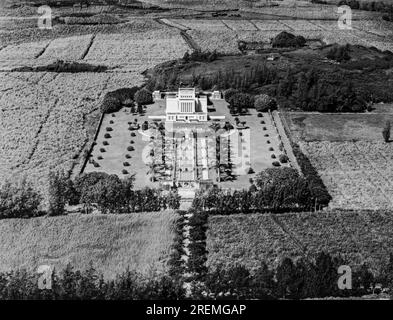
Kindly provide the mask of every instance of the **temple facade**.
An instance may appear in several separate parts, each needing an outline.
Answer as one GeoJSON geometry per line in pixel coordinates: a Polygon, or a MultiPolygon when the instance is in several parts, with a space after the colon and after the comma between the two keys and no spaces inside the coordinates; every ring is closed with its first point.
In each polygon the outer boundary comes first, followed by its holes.
{"type": "Polygon", "coordinates": [[[166,96],[166,121],[171,122],[205,122],[208,120],[207,113],[208,113],[207,106],[207,96],[203,95],[196,95],[195,88],[180,88],[176,94],[170,94],[166,96]]]}

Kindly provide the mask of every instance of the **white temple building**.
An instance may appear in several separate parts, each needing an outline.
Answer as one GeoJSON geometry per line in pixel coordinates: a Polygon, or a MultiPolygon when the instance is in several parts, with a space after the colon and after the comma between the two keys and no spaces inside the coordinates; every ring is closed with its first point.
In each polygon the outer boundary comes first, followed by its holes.
{"type": "MultiPolygon", "coordinates": [[[[197,122],[204,122],[208,121],[208,110],[207,106],[208,102],[208,99],[206,95],[197,95],[195,89],[196,88],[179,88],[178,92],[174,92],[166,93],[165,97],[166,105],[166,116],[150,116],[149,119],[158,119],[156,118],[164,119],[168,122],[184,122],[188,123],[197,122]]],[[[158,92],[153,92],[153,97],[157,99],[158,92]]]]}

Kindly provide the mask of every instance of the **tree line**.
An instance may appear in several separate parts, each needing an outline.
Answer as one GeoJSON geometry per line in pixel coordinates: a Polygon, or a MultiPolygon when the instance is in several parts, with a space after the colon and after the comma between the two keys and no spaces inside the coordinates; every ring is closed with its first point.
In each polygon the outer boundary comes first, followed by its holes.
{"type": "Polygon", "coordinates": [[[134,190],[134,176],[122,180],[116,175],[111,175],[100,172],[94,172],[83,174],[72,180],[62,171],[58,171],[49,173],[48,202],[48,209],[44,210],[43,198],[31,182],[23,179],[15,183],[7,182],[0,188],[0,219],[9,218],[28,218],[48,214],[46,215],[54,216],[66,214],[66,205],[83,205],[84,213],[89,213],[96,208],[102,213],[121,213],[144,212],[158,211],[169,208],[176,209],[180,206],[180,197],[176,190],[166,191],[146,187],[138,190],[134,190]]]}
{"type": "Polygon", "coordinates": [[[248,189],[240,190],[224,190],[217,187],[213,187],[206,190],[199,190],[193,200],[192,207],[197,210],[208,211],[212,214],[221,214],[225,215],[238,213],[265,212],[273,212],[277,213],[291,211],[311,211],[322,208],[327,206],[331,198],[325,187],[321,187],[318,180],[312,176],[304,175],[301,177],[296,169],[286,167],[284,168],[269,168],[261,172],[250,182],[252,183],[248,189]]]}
{"type": "MultiPolygon", "coordinates": [[[[359,296],[372,293],[377,283],[391,292],[393,285],[393,255],[390,255],[388,263],[384,265],[379,276],[374,276],[365,263],[351,271],[352,289],[339,289],[338,282],[340,275],[338,271],[339,266],[348,264],[340,257],[332,257],[329,253],[321,252],[312,259],[302,258],[295,260],[286,257],[280,261],[275,269],[269,268],[265,262],[261,261],[260,266],[251,270],[243,265],[224,266],[220,265],[213,269],[206,272],[201,282],[193,283],[191,299],[298,299],[313,298],[359,296]]],[[[158,299],[178,300],[186,298],[182,277],[178,275],[144,275],[137,272],[128,270],[119,274],[113,279],[105,279],[101,273],[97,272],[92,264],[84,271],[76,270],[69,264],[58,273],[55,269],[45,282],[43,287],[38,285],[39,279],[42,275],[24,270],[5,272],[0,273],[0,300],[40,299],[45,300],[125,300],[158,299]]]]}

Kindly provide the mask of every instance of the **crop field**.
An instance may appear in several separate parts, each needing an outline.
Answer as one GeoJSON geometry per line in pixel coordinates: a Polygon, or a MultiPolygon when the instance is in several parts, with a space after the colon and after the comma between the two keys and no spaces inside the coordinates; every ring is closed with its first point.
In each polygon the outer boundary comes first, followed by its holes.
{"type": "Polygon", "coordinates": [[[97,103],[109,79],[111,74],[83,74],[25,73],[2,73],[1,103],[0,132],[0,176],[2,180],[14,176],[27,175],[37,183],[44,195],[46,191],[46,179],[50,169],[63,169],[68,173],[79,164],[79,157],[82,150],[94,131],[96,121],[88,121],[87,117],[96,118],[97,103]]]}
{"type": "Polygon", "coordinates": [[[177,216],[173,211],[164,211],[157,213],[138,213],[119,215],[86,215],[80,214],[49,218],[45,217],[32,219],[9,219],[0,221],[0,272],[24,268],[35,271],[37,267],[44,264],[52,266],[61,271],[69,262],[77,269],[86,269],[91,261],[96,269],[104,274],[104,278],[111,278],[127,269],[145,273],[154,272],[165,272],[174,238],[174,226],[177,216]]]}
{"type": "Polygon", "coordinates": [[[328,205],[333,208],[358,209],[391,209],[393,206],[393,171],[391,170],[393,163],[393,145],[382,142],[375,142],[360,141],[358,142],[309,142],[299,144],[321,176],[333,198],[332,202],[328,205]]]}
{"type": "Polygon", "coordinates": [[[373,113],[355,114],[328,114],[296,112],[280,112],[280,117],[287,125],[294,141],[344,141],[360,140],[365,141],[382,141],[382,130],[387,120],[393,121],[393,109],[391,105],[386,105],[386,108],[381,108],[381,105],[376,105],[377,109],[373,113]]]}
{"type": "Polygon", "coordinates": [[[182,57],[189,48],[177,30],[167,28],[163,30],[130,34],[101,34],[96,37],[85,59],[86,62],[98,65],[104,65],[117,68],[121,68],[122,72],[126,71],[141,72],[156,65],[165,61],[176,59],[182,57]]]}
{"type": "Polygon", "coordinates": [[[380,108],[378,104],[376,113],[356,114],[318,114],[282,113],[281,117],[289,129],[293,140],[298,143],[320,175],[333,199],[329,205],[333,208],[354,209],[391,209],[393,205],[393,186],[392,181],[393,149],[393,144],[383,142],[382,135],[382,130],[387,120],[393,121],[393,114],[389,107],[380,108]]]}
{"type": "Polygon", "coordinates": [[[300,19],[294,20],[287,19],[269,20],[216,20],[192,19],[188,20],[182,19],[166,19],[168,23],[175,26],[180,25],[188,31],[187,32],[203,50],[216,50],[223,53],[236,54],[240,53],[237,43],[239,40],[250,41],[259,41],[268,42],[278,34],[283,31],[287,31],[297,35],[301,35],[308,39],[319,39],[323,41],[327,44],[333,43],[346,44],[346,43],[370,46],[374,46],[382,50],[393,50],[393,42],[387,38],[392,34],[392,29],[389,24],[375,20],[354,20],[352,30],[340,30],[336,19],[332,20],[304,20],[300,19]]]}
{"type": "MultiPolygon", "coordinates": [[[[141,72],[167,60],[182,57],[189,48],[177,30],[156,23],[149,31],[126,34],[88,34],[6,46],[0,53],[1,86],[0,91],[1,111],[0,122],[0,180],[25,175],[35,182],[45,197],[47,193],[47,177],[50,170],[62,169],[71,174],[79,173],[83,151],[92,140],[99,117],[98,108],[105,93],[116,89],[142,85],[145,79],[141,72]],[[44,66],[59,59],[87,63],[94,65],[107,65],[111,72],[90,73],[18,72],[6,72],[18,67],[31,66],[44,66]]],[[[139,21],[142,31],[144,24],[139,21]]],[[[148,21],[145,27],[152,25],[148,21]]]]}
{"type": "Polygon", "coordinates": [[[207,242],[208,258],[207,264],[209,268],[213,269],[220,264],[228,265],[233,264],[242,264],[252,269],[258,267],[261,261],[265,261],[270,267],[276,267],[280,260],[285,257],[298,258],[305,256],[312,257],[322,251],[328,252],[334,255],[340,255],[349,262],[352,267],[367,263],[374,272],[378,272],[380,266],[388,259],[390,250],[393,244],[391,234],[393,223],[393,217],[387,212],[343,212],[327,211],[329,212],[277,214],[273,216],[266,214],[215,216],[209,217],[209,225],[207,242]]]}

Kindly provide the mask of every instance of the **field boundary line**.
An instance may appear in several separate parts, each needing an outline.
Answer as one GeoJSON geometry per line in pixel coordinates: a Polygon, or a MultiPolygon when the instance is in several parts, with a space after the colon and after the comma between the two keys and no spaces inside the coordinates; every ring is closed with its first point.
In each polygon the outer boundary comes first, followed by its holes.
{"type": "Polygon", "coordinates": [[[255,23],[252,19],[247,20],[255,27],[257,31],[264,31],[260,29],[255,23]]]}
{"type": "Polygon", "coordinates": [[[41,57],[45,52],[49,46],[52,42],[54,40],[50,40],[42,50],[41,48],[41,51],[33,58],[36,59],[37,59],[41,57]]]}
{"type": "Polygon", "coordinates": [[[40,124],[38,129],[35,134],[33,139],[34,143],[32,147],[29,151],[25,159],[18,164],[11,168],[12,169],[18,168],[22,165],[26,165],[30,162],[36,151],[37,147],[39,144],[40,140],[39,138],[43,128],[49,118],[52,111],[56,106],[58,103],[60,99],[57,97],[55,101],[48,109],[43,119],[40,124]]]}
{"type": "Polygon", "coordinates": [[[307,20],[308,22],[318,28],[317,32],[318,31],[323,31],[326,29],[324,29],[319,25],[312,20],[307,20]]]}
{"type": "Polygon", "coordinates": [[[280,23],[287,27],[292,31],[297,31],[295,29],[286,23],[282,21],[287,21],[285,20],[279,20],[280,23]]]}
{"type": "Polygon", "coordinates": [[[186,31],[181,31],[180,33],[182,37],[186,43],[192,50],[197,51],[202,51],[201,47],[195,41],[186,31]]]}
{"type": "Polygon", "coordinates": [[[306,258],[309,254],[305,245],[287,228],[283,222],[279,221],[278,217],[277,217],[273,214],[269,214],[270,219],[289,237],[298,248],[302,251],[306,258]]]}
{"type": "Polygon", "coordinates": [[[89,52],[93,44],[96,37],[96,34],[93,34],[87,47],[83,53],[82,54],[80,60],[84,60],[87,55],[89,52]]]}
{"type": "Polygon", "coordinates": [[[238,31],[234,29],[227,24],[224,20],[219,20],[231,31],[237,32],[238,31]]]}
{"type": "Polygon", "coordinates": [[[181,31],[185,31],[192,30],[192,28],[190,28],[176,21],[171,21],[174,20],[181,20],[179,19],[171,19],[163,18],[160,18],[156,19],[157,22],[165,25],[169,27],[174,28],[181,31]],[[182,27],[182,28],[175,26],[177,25],[172,25],[175,24],[176,24],[182,27]],[[172,22],[173,24],[171,24],[172,22]]]}
{"type": "Polygon", "coordinates": [[[352,25],[352,28],[360,32],[363,32],[370,35],[379,37],[380,38],[384,40],[388,39],[390,37],[388,36],[384,36],[380,34],[378,34],[368,30],[364,30],[358,27],[356,27],[352,25]]]}

